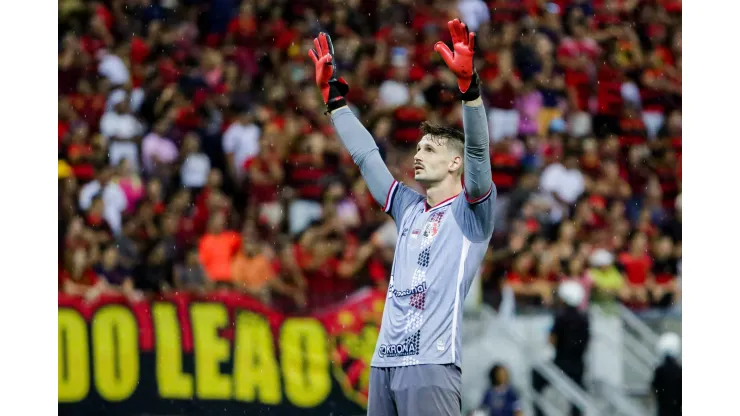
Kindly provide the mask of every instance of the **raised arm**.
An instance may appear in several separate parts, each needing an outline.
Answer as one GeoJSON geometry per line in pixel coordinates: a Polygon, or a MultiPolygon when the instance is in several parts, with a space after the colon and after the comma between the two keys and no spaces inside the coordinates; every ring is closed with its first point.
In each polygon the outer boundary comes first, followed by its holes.
{"type": "Polygon", "coordinates": [[[442,42],[435,43],[435,48],[452,72],[456,75],[463,105],[463,120],[465,141],[464,150],[464,176],[463,180],[465,200],[459,199],[454,202],[452,207],[455,217],[464,233],[471,241],[484,241],[490,239],[494,229],[494,212],[496,196],[496,190],[492,180],[492,173],[489,149],[488,125],[485,111],[480,95],[480,80],[473,66],[475,34],[469,33],[465,24],[456,19],[447,23],[453,42],[454,53],[442,42]]]}
{"type": "Polygon", "coordinates": [[[367,184],[369,190],[374,198],[381,206],[385,206],[389,191],[395,180],[380,155],[379,150],[372,136],[351,111],[349,107],[345,106],[336,110],[332,111],[331,115],[336,131],[345,147],[351,156],[354,162],[360,169],[361,173],[367,184]]]}
{"type": "Polygon", "coordinates": [[[469,202],[477,200],[485,196],[492,191],[493,184],[492,177],[492,170],[490,158],[488,125],[485,111],[481,98],[463,103],[463,122],[465,138],[464,163],[464,185],[467,198],[469,202]]]}
{"type": "Polygon", "coordinates": [[[308,52],[316,68],[316,82],[320,89],[325,102],[329,111],[336,130],[343,144],[360,170],[374,199],[384,208],[388,208],[389,204],[390,190],[396,182],[381,157],[377,146],[371,135],[346,105],[345,95],[349,88],[345,81],[341,78],[337,78],[336,68],[333,58],[334,51],[330,36],[322,32],[314,41],[315,48],[308,52]]]}
{"type": "Polygon", "coordinates": [[[463,103],[463,120],[465,139],[464,162],[464,186],[467,200],[472,203],[478,201],[490,193],[493,188],[489,150],[489,140],[487,119],[480,93],[480,80],[473,66],[473,62],[475,43],[475,33],[469,33],[465,24],[456,19],[447,23],[452,37],[454,52],[449,49],[447,45],[442,42],[435,43],[435,49],[442,57],[449,68],[457,77],[463,103]]]}

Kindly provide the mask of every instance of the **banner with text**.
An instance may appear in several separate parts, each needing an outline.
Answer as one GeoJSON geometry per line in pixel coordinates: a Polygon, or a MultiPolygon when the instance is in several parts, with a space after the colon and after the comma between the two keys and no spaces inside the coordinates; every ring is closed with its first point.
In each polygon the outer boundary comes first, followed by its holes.
{"type": "Polygon", "coordinates": [[[58,398],[60,415],[100,414],[115,415],[155,414],[160,415],[247,414],[294,415],[362,415],[366,406],[369,365],[374,349],[383,308],[384,294],[368,290],[355,293],[343,303],[305,316],[285,316],[249,297],[227,292],[205,295],[175,294],[144,302],[130,303],[119,297],[105,297],[88,304],[81,298],[59,294],[58,311],[58,398]]]}

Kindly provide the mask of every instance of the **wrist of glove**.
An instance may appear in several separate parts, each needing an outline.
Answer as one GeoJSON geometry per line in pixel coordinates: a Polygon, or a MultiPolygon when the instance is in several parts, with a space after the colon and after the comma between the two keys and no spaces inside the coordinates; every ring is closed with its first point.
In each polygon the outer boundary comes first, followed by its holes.
{"type": "Polygon", "coordinates": [[[322,86],[322,93],[324,101],[327,106],[327,112],[330,112],[347,104],[345,97],[349,90],[349,86],[343,78],[330,80],[326,85],[322,86]]]}
{"type": "Polygon", "coordinates": [[[472,101],[480,97],[481,91],[480,84],[480,80],[476,70],[474,70],[471,78],[463,80],[464,79],[458,79],[458,85],[460,89],[461,97],[462,101],[472,101]]]}

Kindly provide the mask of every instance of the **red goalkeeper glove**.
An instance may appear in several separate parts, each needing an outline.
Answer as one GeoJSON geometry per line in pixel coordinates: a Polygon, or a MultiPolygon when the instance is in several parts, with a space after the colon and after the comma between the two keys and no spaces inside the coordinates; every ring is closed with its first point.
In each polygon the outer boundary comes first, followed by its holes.
{"type": "Polygon", "coordinates": [[[437,42],[433,49],[438,52],[451,71],[457,76],[459,88],[462,94],[462,99],[466,101],[472,101],[480,96],[479,79],[477,74],[473,66],[473,62],[475,41],[475,33],[469,32],[465,24],[456,19],[448,22],[448,26],[452,38],[454,54],[444,42],[437,42]]]}
{"type": "Polygon", "coordinates": [[[312,60],[315,66],[315,77],[316,83],[321,90],[324,101],[329,111],[339,108],[347,104],[344,97],[350,88],[343,78],[337,78],[337,74],[336,65],[334,61],[334,49],[329,35],[322,31],[314,41],[315,48],[309,51],[309,56],[312,60]]]}

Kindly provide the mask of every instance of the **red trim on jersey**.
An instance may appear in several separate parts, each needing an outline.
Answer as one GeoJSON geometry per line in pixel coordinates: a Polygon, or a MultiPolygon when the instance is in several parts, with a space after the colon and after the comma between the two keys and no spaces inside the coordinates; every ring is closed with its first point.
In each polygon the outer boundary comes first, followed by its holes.
{"type": "Polygon", "coordinates": [[[460,194],[457,194],[440,202],[434,206],[433,207],[429,206],[428,202],[425,199],[425,212],[429,211],[429,210],[437,208],[450,201],[457,197],[460,194]]]}
{"type": "Polygon", "coordinates": [[[491,195],[493,188],[493,183],[492,183],[487,192],[483,195],[477,198],[472,199],[472,200],[468,198],[468,195],[466,189],[465,192],[465,196],[466,200],[469,204],[474,205],[482,202],[488,197],[491,195]]]}
{"type": "Polygon", "coordinates": [[[389,189],[387,194],[385,203],[383,207],[384,211],[384,212],[388,212],[390,208],[390,206],[392,202],[391,194],[392,194],[394,189],[398,183],[395,179],[391,185],[389,189]]]}

